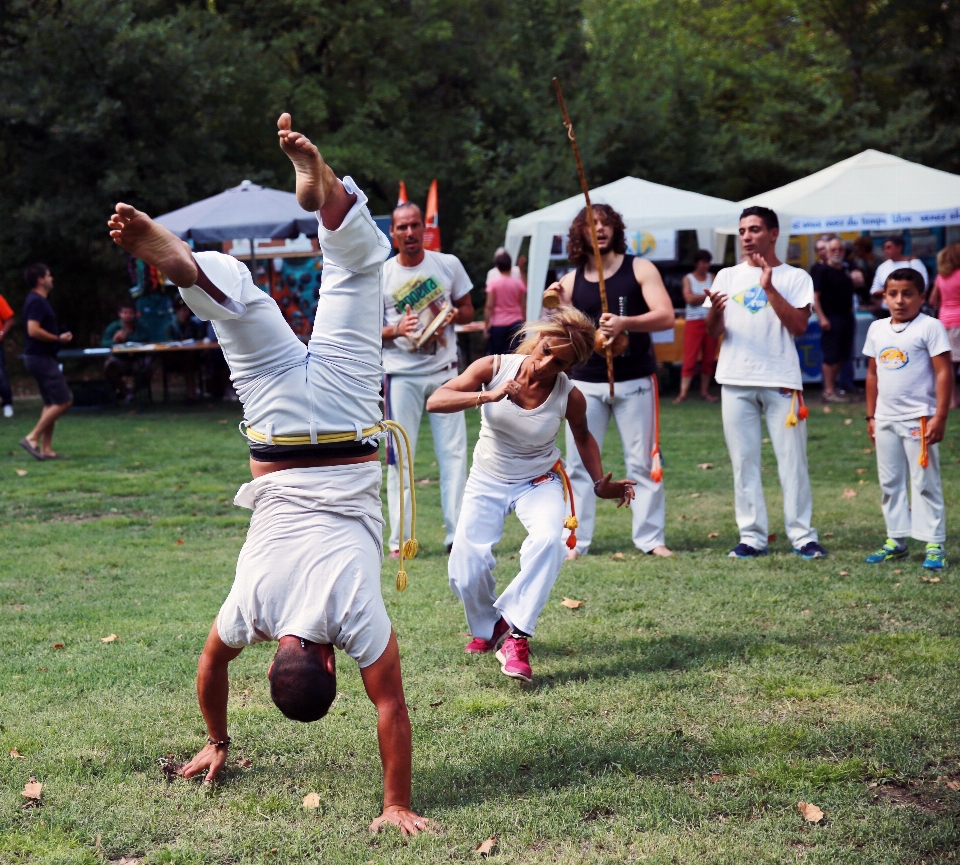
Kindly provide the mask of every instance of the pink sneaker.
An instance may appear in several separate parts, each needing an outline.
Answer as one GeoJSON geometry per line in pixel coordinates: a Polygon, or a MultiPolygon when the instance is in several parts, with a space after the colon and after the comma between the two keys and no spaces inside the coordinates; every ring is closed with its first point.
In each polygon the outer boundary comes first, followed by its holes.
{"type": "Polygon", "coordinates": [[[526,637],[516,638],[510,635],[504,642],[501,648],[497,651],[496,656],[501,663],[501,671],[507,676],[530,683],[532,682],[532,670],[528,661],[529,655],[529,643],[526,637]]]}
{"type": "Polygon", "coordinates": [[[465,647],[464,651],[467,653],[486,653],[498,649],[509,634],[509,627],[502,617],[501,617],[494,626],[493,636],[491,640],[475,637],[465,647]]]}
{"type": "Polygon", "coordinates": [[[391,550],[389,553],[389,558],[392,559],[399,559],[399,550],[391,550]]]}

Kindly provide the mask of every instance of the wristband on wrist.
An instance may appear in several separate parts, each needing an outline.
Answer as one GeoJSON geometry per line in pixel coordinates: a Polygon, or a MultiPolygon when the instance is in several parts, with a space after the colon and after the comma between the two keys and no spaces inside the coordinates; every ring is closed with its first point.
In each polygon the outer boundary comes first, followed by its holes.
{"type": "Polygon", "coordinates": [[[212,738],[208,736],[207,742],[218,750],[222,747],[224,748],[228,748],[232,740],[228,735],[225,740],[217,741],[212,738]]]}
{"type": "Polygon", "coordinates": [[[601,477],[594,482],[594,489],[595,495],[599,496],[599,486],[604,482],[604,477],[601,477]]]}
{"type": "Polygon", "coordinates": [[[398,338],[400,335],[399,326],[399,322],[394,324],[394,339],[398,338]]]}
{"type": "Polygon", "coordinates": [[[874,420],[874,416],[865,416],[865,421],[874,420]]]}
{"type": "Polygon", "coordinates": [[[476,404],[475,403],[475,407],[478,411],[481,408],[482,402],[481,402],[484,391],[478,393],[476,404]]]}

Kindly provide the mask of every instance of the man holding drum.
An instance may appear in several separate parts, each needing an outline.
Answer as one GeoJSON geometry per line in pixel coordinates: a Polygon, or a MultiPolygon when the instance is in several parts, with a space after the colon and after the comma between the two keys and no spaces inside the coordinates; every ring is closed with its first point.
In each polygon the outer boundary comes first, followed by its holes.
{"type": "MultiPolygon", "coordinates": [[[[422,415],[427,400],[435,390],[458,374],[458,356],[454,325],[473,322],[474,310],[470,296],[472,284],[461,262],[455,256],[423,249],[424,222],[418,205],[404,202],[393,211],[390,234],[399,254],[385,263],[382,272],[384,315],[382,328],[385,416],[401,424],[408,432],[414,453],[422,415]]],[[[466,482],[467,442],[464,412],[430,416],[441,487],[441,502],[446,533],[445,544],[448,553],[452,545],[466,482]]],[[[392,448],[388,445],[388,506],[390,518],[390,557],[399,556],[401,479],[392,448]]],[[[409,491],[404,489],[406,515],[411,514],[409,491]]],[[[409,537],[409,522],[402,532],[409,537]]]]}
{"type": "MultiPolygon", "coordinates": [[[[610,313],[602,313],[598,273],[592,250],[586,207],[574,219],[568,237],[568,259],[578,268],[546,289],[563,304],[573,306],[592,318],[604,338],[626,344],[625,350],[614,358],[614,397],[610,396],[605,355],[596,352],[571,372],[571,377],[586,400],[587,429],[601,446],[612,414],[621,437],[627,475],[637,480],[632,508],[632,540],[638,550],[660,556],[672,555],[665,545],[665,499],[662,481],[651,477],[657,434],[656,364],[649,333],[673,328],[675,320],[673,306],[656,266],[644,259],[626,253],[625,228],[621,215],[608,205],[594,204],[593,211],[610,313]]],[[[566,558],[573,558],[587,553],[591,544],[595,519],[594,485],[579,455],[572,430],[567,424],[566,453],[574,493],[579,509],[578,543],[566,558]]]]}

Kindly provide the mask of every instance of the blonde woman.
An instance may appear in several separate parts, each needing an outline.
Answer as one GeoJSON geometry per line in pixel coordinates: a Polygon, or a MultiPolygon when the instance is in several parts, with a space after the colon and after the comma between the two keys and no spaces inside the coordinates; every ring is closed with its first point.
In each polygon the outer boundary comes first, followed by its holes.
{"type": "Polygon", "coordinates": [[[594,494],[630,506],[635,480],[611,481],[612,473],[604,474],[598,445],[587,427],[585,398],[568,378],[567,371],[586,360],[594,349],[596,331],[591,320],[574,307],[561,306],[548,321],[526,323],[527,339],[511,354],[486,357],[472,364],[464,373],[436,390],[427,403],[428,412],[447,413],[473,408],[481,410],[481,427],[449,562],[450,586],[464,605],[472,640],[464,649],[469,653],[495,652],[505,676],[532,682],[528,643],[562,565],[565,551],[562,537],[565,524],[567,482],[556,439],[564,419],[568,420],[578,452],[594,483],[594,494]],[[498,599],[495,593],[493,546],[501,539],[505,517],[513,510],[529,533],[520,550],[520,571],[498,599]]]}
{"type": "MultiPolygon", "coordinates": [[[[937,257],[938,274],[929,300],[930,305],[939,311],[939,319],[946,329],[951,348],[951,359],[954,364],[960,364],[960,243],[954,243],[941,250],[937,257]]],[[[950,408],[960,407],[960,392],[955,388],[950,408]]]]}

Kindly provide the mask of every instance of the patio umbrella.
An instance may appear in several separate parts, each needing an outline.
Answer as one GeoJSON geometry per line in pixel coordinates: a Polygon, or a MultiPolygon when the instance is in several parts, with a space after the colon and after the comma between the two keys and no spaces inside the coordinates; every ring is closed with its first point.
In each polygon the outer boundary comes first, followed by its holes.
{"type": "Polygon", "coordinates": [[[213,243],[249,237],[251,246],[251,271],[256,272],[254,238],[286,239],[315,232],[318,226],[316,215],[301,209],[294,194],[257,185],[245,179],[241,184],[219,194],[157,217],[156,221],[184,240],[191,239],[198,243],[213,243]]]}

